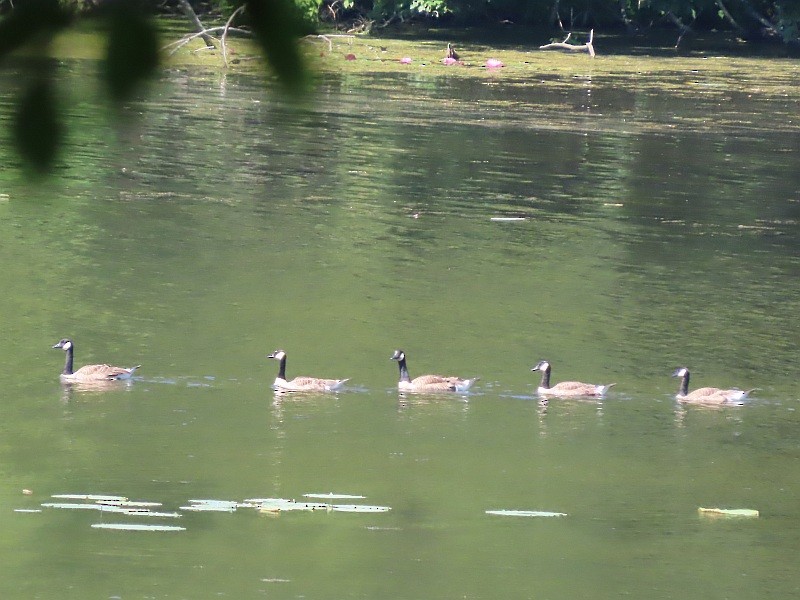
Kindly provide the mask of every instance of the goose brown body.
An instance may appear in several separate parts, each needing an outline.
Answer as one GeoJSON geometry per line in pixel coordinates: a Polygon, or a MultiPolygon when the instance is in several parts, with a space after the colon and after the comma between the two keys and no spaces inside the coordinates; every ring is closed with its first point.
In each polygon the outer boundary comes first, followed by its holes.
{"type": "Polygon", "coordinates": [[[742,405],[744,401],[754,389],[746,390],[734,389],[726,389],[711,387],[707,387],[699,388],[690,392],[688,390],[690,375],[688,368],[682,367],[673,372],[673,377],[681,377],[681,382],[676,399],[683,403],[689,403],[720,406],[723,405],[742,405]]]}
{"type": "Polygon", "coordinates": [[[400,378],[398,384],[398,390],[405,392],[426,392],[430,393],[447,392],[466,392],[479,378],[466,379],[453,376],[443,376],[430,374],[419,376],[411,380],[407,367],[406,358],[405,353],[401,350],[396,350],[390,359],[398,362],[400,374],[400,378]]]}
{"type": "Polygon", "coordinates": [[[291,380],[286,380],[285,369],[286,371],[286,352],[282,350],[277,350],[271,354],[267,358],[278,360],[280,362],[279,373],[273,384],[274,389],[281,391],[306,392],[329,392],[338,390],[350,379],[328,379],[305,376],[298,376],[291,380]]]}
{"type": "Polygon", "coordinates": [[[535,371],[539,371],[543,374],[540,384],[537,389],[538,394],[544,396],[571,397],[603,397],[609,389],[617,384],[614,383],[602,385],[584,383],[576,381],[566,381],[550,386],[550,380],[551,366],[548,361],[543,360],[530,370],[535,371]]]}
{"type": "Polygon", "coordinates": [[[73,372],[74,343],[69,339],[64,338],[51,347],[55,349],[63,349],[66,355],[66,359],[65,366],[60,376],[61,380],[67,382],[88,382],[109,381],[128,380],[141,365],[128,368],[113,366],[106,364],[96,364],[83,366],[77,370],[73,372]]]}

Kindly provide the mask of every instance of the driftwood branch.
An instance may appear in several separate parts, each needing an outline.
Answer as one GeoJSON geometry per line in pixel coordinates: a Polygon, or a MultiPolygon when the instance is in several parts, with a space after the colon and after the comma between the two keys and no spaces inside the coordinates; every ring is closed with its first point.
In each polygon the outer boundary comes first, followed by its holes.
{"type": "Polygon", "coordinates": [[[328,51],[332,53],[333,45],[332,38],[342,38],[351,40],[355,38],[355,35],[341,34],[312,34],[304,37],[303,40],[310,41],[322,40],[328,44],[328,51]]]}
{"type": "MultiPolygon", "coordinates": [[[[226,30],[225,26],[219,26],[217,27],[208,28],[196,33],[187,35],[182,38],[163,47],[162,50],[171,49],[169,54],[173,54],[179,49],[193,40],[204,35],[209,35],[218,34],[226,30]]],[[[227,29],[227,33],[234,33],[246,37],[252,37],[252,34],[249,30],[229,27],[227,29]]]]}
{"type": "Polygon", "coordinates": [[[762,25],[765,31],[772,35],[779,35],[779,32],[774,24],[769,21],[763,16],[750,4],[749,0],[739,0],[739,4],[741,4],[745,12],[749,17],[762,25]]]}
{"type": "Polygon", "coordinates": [[[591,57],[595,57],[595,51],[593,45],[593,28],[590,32],[588,41],[584,44],[580,45],[567,43],[572,34],[570,32],[562,42],[551,43],[540,46],[539,49],[545,50],[554,49],[564,50],[576,52],[586,51],[591,57]]]}
{"type": "Polygon", "coordinates": [[[693,32],[691,27],[683,23],[683,21],[671,11],[667,11],[666,15],[670,20],[679,30],[679,36],[676,42],[675,47],[677,49],[685,35],[693,32]]]}
{"type": "Polygon", "coordinates": [[[221,45],[223,57],[223,64],[226,69],[228,67],[227,52],[227,46],[226,42],[227,36],[234,18],[244,10],[245,6],[243,5],[236,9],[231,15],[225,25],[222,34],[221,41],[221,45]]]}
{"type": "Polygon", "coordinates": [[[725,5],[724,5],[722,0],[716,0],[716,3],[722,15],[734,28],[739,34],[744,34],[744,28],[740,26],[738,22],[734,18],[725,5]]]}
{"type": "Polygon", "coordinates": [[[179,0],[178,3],[181,9],[194,26],[195,27],[195,31],[199,33],[207,47],[211,48],[215,47],[213,40],[208,34],[203,33],[205,29],[199,18],[188,1],[189,0],[179,0]]]}

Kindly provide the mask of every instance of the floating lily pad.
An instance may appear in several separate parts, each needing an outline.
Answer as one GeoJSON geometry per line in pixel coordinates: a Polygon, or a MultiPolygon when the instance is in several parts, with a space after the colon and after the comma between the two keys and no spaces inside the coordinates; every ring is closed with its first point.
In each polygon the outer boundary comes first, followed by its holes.
{"type": "Polygon", "coordinates": [[[182,506],[178,508],[182,511],[195,512],[227,512],[231,513],[236,511],[236,507],[210,506],[212,505],[191,505],[187,506],[182,506]]]}
{"type": "Polygon", "coordinates": [[[136,531],[185,531],[185,527],[162,525],[151,525],[127,523],[99,523],[90,525],[92,528],[101,529],[136,531]]]}
{"type": "Polygon", "coordinates": [[[209,499],[190,499],[188,502],[193,505],[214,506],[224,507],[235,508],[240,504],[236,501],[227,500],[209,499]]]}
{"type": "Polygon", "coordinates": [[[379,513],[391,511],[391,507],[381,506],[359,505],[330,505],[330,509],[337,512],[369,513],[379,513]]]}
{"type": "Polygon", "coordinates": [[[235,512],[240,505],[240,503],[236,501],[211,499],[191,499],[188,506],[181,506],[179,510],[197,512],[235,512]]]}
{"type": "Polygon", "coordinates": [[[568,513],[531,510],[485,510],[486,514],[505,516],[530,517],[560,517],[567,516],[568,513]]]}
{"type": "Polygon", "coordinates": [[[115,511],[117,507],[104,507],[103,505],[92,503],[43,503],[41,506],[45,508],[70,509],[81,510],[101,510],[104,508],[111,512],[115,511]]]}
{"type": "Polygon", "coordinates": [[[50,508],[74,510],[95,510],[109,513],[122,514],[133,516],[161,517],[174,518],[180,517],[180,513],[152,511],[146,508],[139,508],[115,505],[111,505],[98,503],[43,503],[41,506],[45,508],[50,508]]]}
{"type": "Polygon", "coordinates": [[[342,494],[329,492],[331,493],[311,493],[303,494],[304,497],[322,499],[363,499],[367,497],[360,495],[342,494]]]}
{"type": "Polygon", "coordinates": [[[299,502],[292,500],[278,500],[276,501],[259,503],[258,508],[262,511],[311,511],[330,510],[330,505],[325,503],[305,502],[299,502]]]}
{"type": "Polygon", "coordinates": [[[155,507],[162,506],[162,503],[157,502],[135,501],[131,501],[127,500],[96,500],[97,503],[102,505],[126,507],[130,508],[155,507]]]}
{"type": "Polygon", "coordinates": [[[50,497],[60,499],[84,500],[99,501],[112,501],[125,502],[129,500],[125,497],[121,496],[88,494],[55,494],[50,497]]]}
{"type": "Polygon", "coordinates": [[[759,517],[759,511],[754,509],[732,509],[710,508],[698,507],[698,513],[703,516],[714,517],[741,518],[754,518],[759,517]]]}
{"type": "Polygon", "coordinates": [[[181,518],[180,514],[176,512],[170,512],[152,511],[144,509],[121,509],[121,514],[132,516],[143,516],[153,518],[181,518]]]}

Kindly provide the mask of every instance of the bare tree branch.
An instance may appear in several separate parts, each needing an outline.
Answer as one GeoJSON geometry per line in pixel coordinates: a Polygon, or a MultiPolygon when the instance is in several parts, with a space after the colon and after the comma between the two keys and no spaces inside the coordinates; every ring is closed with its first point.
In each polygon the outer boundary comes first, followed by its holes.
{"type": "Polygon", "coordinates": [[[740,34],[744,33],[744,29],[740,26],[728,10],[724,4],[722,0],[715,0],[718,7],[720,11],[723,16],[734,28],[740,34]]]}
{"type": "Polygon", "coordinates": [[[221,39],[221,43],[223,58],[223,64],[226,69],[228,67],[227,52],[227,46],[226,42],[227,36],[234,18],[244,10],[245,6],[243,5],[236,9],[231,15],[225,25],[223,31],[221,39]]]}
{"type": "Polygon", "coordinates": [[[199,19],[199,18],[190,4],[187,0],[178,0],[178,3],[181,9],[193,24],[195,27],[195,31],[199,33],[207,47],[215,47],[212,38],[206,34],[204,34],[205,28],[199,19]]]}
{"type": "Polygon", "coordinates": [[[685,35],[693,31],[690,27],[684,24],[682,20],[671,11],[667,11],[666,16],[678,27],[679,31],[679,36],[675,44],[675,48],[679,47],[682,40],[685,35]]]}
{"type": "MultiPolygon", "coordinates": [[[[161,49],[164,50],[171,48],[170,54],[174,54],[179,49],[193,40],[204,35],[211,35],[225,31],[225,26],[219,26],[217,27],[208,28],[199,32],[187,35],[176,41],[169,43],[161,49]]],[[[252,37],[252,32],[248,30],[239,28],[228,28],[228,33],[235,33],[247,37],[252,37]]]]}

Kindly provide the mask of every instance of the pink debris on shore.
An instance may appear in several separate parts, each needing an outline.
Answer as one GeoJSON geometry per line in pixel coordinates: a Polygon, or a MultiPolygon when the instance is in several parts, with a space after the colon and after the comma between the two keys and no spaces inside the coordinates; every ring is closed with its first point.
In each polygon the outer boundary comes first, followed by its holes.
{"type": "Polygon", "coordinates": [[[402,57],[399,62],[402,64],[411,64],[412,62],[412,58],[408,57],[402,57]]]}
{"type": "Polygon", "coordinates": [[[487,60],[485,64],[486,68],[491,69],[504,67],[504,63],[497,59],[491,58],[487,60]]]}
{"type": "Polygon", "coordinates": [[[344,59],[348,61],[352,61],[356,60],[356,56],[353,54],[352,53],[345,55],[344,59]]]}

